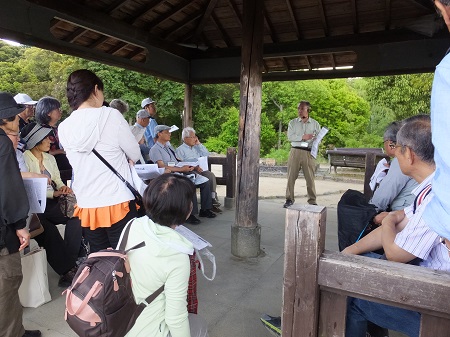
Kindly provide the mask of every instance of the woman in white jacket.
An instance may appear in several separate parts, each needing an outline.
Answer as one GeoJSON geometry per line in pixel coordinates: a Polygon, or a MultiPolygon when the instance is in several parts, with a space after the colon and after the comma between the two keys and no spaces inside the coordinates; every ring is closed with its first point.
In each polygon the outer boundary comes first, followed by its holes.
{"type": "Polygon", "coordinates": [[[129,161],[136,162],[140,157],[140,149],[127,123],[122,115],[118,110],[104,106],[103,83],[95,74],[88,70],[82,69],[70,73],[67,84],[67,97],[70,106],[73,110],[70,116],[59,125],[59,138],[73,169],[73,176],[72,187],[77,199],[77,206],[73,215],[79,217],[81,221],[81,226],[85,228],[84,234],[90,245],[91,252],[116,246],[122,230],[126,223],[137,215],[136,207],[133,194],[127,187],[92,151],[94,149],[128,181],[132,181],[129,165],[129,161]]]}
{"type": "Polygon", "coordinates": [[[144,309],[132,329],[128,332],[127,337],[169,337],[208,337],[206,322],[196,314],[188,314],[186,300],[187,296],[190,267],[189,255],[193,253],[193,244],[174,230],[178,224],[184,223],[189,216],[192,209],[192,199],[195,192],[194,185],[185,176],[170,174],[163,174],[151,182],[145,191],[143,198],[147,216],[136,219],[131,227],[126,248],[129,248],[145,240],[146,246],[128,253],[130,263],[133,292],[136,302],[140,303],[164,284],[164,291],[144,309]]]}

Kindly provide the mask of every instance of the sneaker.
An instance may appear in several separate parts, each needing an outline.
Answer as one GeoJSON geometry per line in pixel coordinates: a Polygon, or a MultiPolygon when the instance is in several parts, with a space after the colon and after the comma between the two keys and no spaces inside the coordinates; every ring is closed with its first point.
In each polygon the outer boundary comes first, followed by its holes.
{"type": "Polygon", "coordinates": [[[222,213],[222,211],[219,207],[219,206],[213,204],[213,207],[211,209],[212,212],[217,213],[222,213]]]}
{"type": "Polygon", "coordinates": [[[196,225],[200,223],[201,222],[197,217],[192,214],[191,214],[187,220],[186,219],[186,223],[196,225]]]}
{"type": "Polygon", "coordinates": [[[286,201],[284,205],[282,206],[285,208],[287,208],[291,206],[291,204],[292,206],[294,202],[292,200],[288,199],[286,199],[286,201]]]}
{"type": "Polygon", "coordinates": [[[215,218],[216,217],[216,213],[215,215],[211,210],[203,210],[201,209],[199,213],[199,217],[215,218]]]}
{"type": "Polygon", "coordinates": [[[217,200],[219,199],[214,199],[213,197],[212,202],[213,206],[220,207],[221,205],[221,203],[217,200]]]}
{"type": "Polygon", "coordinates": [[[263,324],[268,331],[275,336],[281,336],[281,317],[275,317],[265,314],[260,318],[260,319],[263,324]]]}

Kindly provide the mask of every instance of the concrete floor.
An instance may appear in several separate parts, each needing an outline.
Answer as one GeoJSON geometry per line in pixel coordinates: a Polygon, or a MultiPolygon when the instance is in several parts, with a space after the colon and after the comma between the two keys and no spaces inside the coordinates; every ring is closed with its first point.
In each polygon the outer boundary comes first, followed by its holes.
{"type": "MultiPolygon", "coordinates": [[[[210,250],[216,257],[217,273],[214,281],[207,281],[198,271],[199,314],[203,316],[209,324],[209,337],[249,336],[262,337],[270,335],[259,321],[260,316],[265,313],[278,316],[281,310],[284,249],[284,239],[285,209],[281,207],[284,202],[284,191],[286,184],[286,178],[260,178],[259,223],[262,229],[261,246],[263,253],[259,258],[242,259],[232,256],[230,243],[231,227],[235,218],[234,210],[226,210],[214,219],[203,220],[199,226],[187,226],[214,245],[210,250]]],[[[24,326],[28,329],[40,329],[44,337],[76,336],[64,321],[64,297],[60,295],[63,289],[57,287],[58,277],[49,266],[48,273],[52,301],[36,309],[24,308],[24,326]]],[[[327,222],[326,249],[337,250],[337,224],[336,205],[343,192],[350,188],[362,190],[362,183],[351,183],[317,180],[318,201],[319,205],[327,206],[327,222]]],[[[303,179],[299,179],[296,187],[297,203],[305,202],[305,188],[303,179]]],[[[224,186],[220,186],[217,193],[222,196],[225,194],[224,186]]],[[[210,267],[206,273],[212,272],[210,267]]]]}

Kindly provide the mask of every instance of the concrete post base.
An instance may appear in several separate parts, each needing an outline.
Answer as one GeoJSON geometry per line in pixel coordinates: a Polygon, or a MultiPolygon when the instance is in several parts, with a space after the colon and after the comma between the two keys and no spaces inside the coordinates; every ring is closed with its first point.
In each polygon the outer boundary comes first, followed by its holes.
{"type": "Polygon", "coordinates": [[[234,225],[231,228],[231,253],[235,256],[243,258],[253,257],[257,257],[260,253],[261,228],[258,224],[256,228],[241,227],[234,225]]]}
{"type": "Polygon", "coordinates": [[[227,209],[233,209],[235,206],[235,198],[224,197],[224,207],[227,209]]]}

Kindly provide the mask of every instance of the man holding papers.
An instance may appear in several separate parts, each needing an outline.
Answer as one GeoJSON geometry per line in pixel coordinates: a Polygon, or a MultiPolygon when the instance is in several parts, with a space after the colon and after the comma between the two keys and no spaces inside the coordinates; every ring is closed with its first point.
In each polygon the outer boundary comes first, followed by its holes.
{"type": "Polygon", "coordinates": [[[216,191],[216,177],[213,172],[207,170],[203,170],[199,164],[197,163],[200,157],[209,157],[209,152],[203,144],[202,145],[196,135],[195,130],[191,127],[187,127],[183,129],[182,134],[183,144],[177,148],[176,153],[177,157],[184,162],[196,162],[197,164],[194,169],[198,173],[208,178],[211,183],[212,197],[213,206],[212,211],[217,213],[221,213],[220,206],[221,204],[219,203],[216,191]]]}
{"type": "MultiPolygon", "coordinates": [[[[177,173],[185,175],[194,174],[195,166],[185,165],[178,165],[180,161],[177,157],[173,148],[170,144],[171,134],[169,126],[163,125],[159,125],[155,127],[155,135],[156,143],[150,150],[150,160],[157,164],[159,168],[164,168],[172,173],[177,173]]],[[[217,216],[211,210],[212,206],[211,189],[209,180],[205,182],[197,184],[196,187],[200,188],[201,202],[201,208],[199,212],[199,217],[213,218],[217,216]]],[[[191,214],[187,220],[186,223],[197,224],[201,222],[195,215],[198,211],[197,195],[195,193],[193,201],[193,209],[191,214]]]]}

